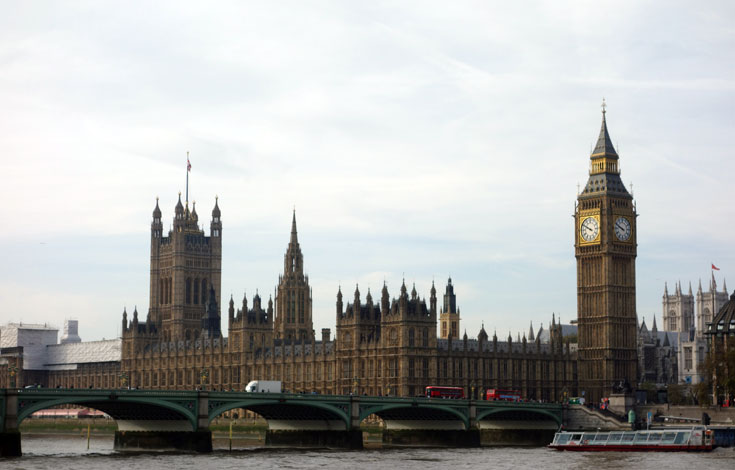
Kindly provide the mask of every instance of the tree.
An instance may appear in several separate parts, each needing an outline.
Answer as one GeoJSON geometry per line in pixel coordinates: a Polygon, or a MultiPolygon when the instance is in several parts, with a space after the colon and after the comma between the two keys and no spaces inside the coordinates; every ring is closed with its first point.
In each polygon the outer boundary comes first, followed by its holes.
{"type": "MultiPolygon", "coordinates": [[[[716,398],[716,403],[721,404],[726,398],[731,400],[735,394],[735,348],[730,348],[725,351],[720,342],[720,347],[714,348],[708,354],[704,362],[704,366],[706,381],[708,388],[708,393],[716,398]]],[[[721,338],[713,338],[713,341],[721,341],[721,338]]]]}

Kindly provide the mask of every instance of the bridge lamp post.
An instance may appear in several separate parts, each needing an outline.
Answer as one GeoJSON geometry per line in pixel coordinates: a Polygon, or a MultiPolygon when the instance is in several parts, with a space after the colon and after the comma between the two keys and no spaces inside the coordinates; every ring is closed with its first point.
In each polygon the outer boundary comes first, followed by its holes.
{"type": "Polygon", "coordinates": [[[125,372],[124,372],[119,375],[119,376],[121,387],[121,388],[125,388],[126,385],[128,381],[128,374],[125,372]]]}
{"type": "Polygon", "coordinates": [[[353,395],[358,395],[359,393],[359,378],[356,376],[354,376],[353,379],[353,395]]]}
{"type": "Polygon", "coordinates": [[[15,377],[18,370],[16,366],[9,366],[8,369],[10,377],[10,385],[11,389],[16,387],[15,377]]]}
{"type": "Polygon", "coordinates": [[[208,380],[209,374],[209,372],[207,368],[203,368],[200,373],[200,382],[202,387],[202,391],[206,389],[206,384],[208,380]]]}
{"type": "Polygon", "coordinates": [[[470,386],[471,390],[470,399],[474,399],[475,397],[475,383],[473,382],[471,382],[470,386]]]}

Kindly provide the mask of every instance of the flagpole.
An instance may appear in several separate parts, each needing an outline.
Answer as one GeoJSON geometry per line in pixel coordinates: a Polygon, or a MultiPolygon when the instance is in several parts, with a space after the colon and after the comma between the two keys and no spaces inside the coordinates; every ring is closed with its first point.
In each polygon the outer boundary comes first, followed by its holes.
{"type": "Polygon", "coordinates": [[[186,196],[185,200],[188,206],[188,186],[189,162],[189,151],[187,151],[187,158],[186,177],[186,196]]]}

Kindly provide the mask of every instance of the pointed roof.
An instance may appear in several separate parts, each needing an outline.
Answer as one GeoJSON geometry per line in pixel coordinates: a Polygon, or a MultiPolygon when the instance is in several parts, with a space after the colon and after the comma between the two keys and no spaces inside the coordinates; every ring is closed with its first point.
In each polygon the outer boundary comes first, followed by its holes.
{"type": "Polygon", "coordinates": [[[181,201],[181,194],[179,191],[178,197],[178,201],[175,207],[175,211],[178,215],[178,213],[182,213],[184,212],[184,208],[181,201]]]}
{"type": "Polygon", "coordinates": [[[617,157],[618,155],[613,146],[606,124],[606,105],[603,98],[602,111],[602,123],[600,133],[598,137],[598,140],[591,156],[612,156],[617,157]]]}
{"type": "Polygon", "coordinates": [[[295,209],[294,208],[293,213],[290,243],[294,244],[298,244],[297,232],[296,223],[295,213],[295,209]]]}
{"type": "Polygon", "coordinates": [[[159,199],[160,198],[156,197],[156,205],[153,212],[153,217],[156,218],[160,219],[162,214],[159,205],[159,199]]]}
{"type": "Polygon", "coordinates": [[[535,339],[532,322],[531,320],[530,325],[528,339],[531,341],[535,340],[535,339]]]}
{"type": "Polygon", "coordinates": [[[212,216],[213,218],[222,216],[221,215],[221,212],[219,207],[218,204],[218,196],[216,196],[215,199],[215,205],[212,211],[212,216]]]}

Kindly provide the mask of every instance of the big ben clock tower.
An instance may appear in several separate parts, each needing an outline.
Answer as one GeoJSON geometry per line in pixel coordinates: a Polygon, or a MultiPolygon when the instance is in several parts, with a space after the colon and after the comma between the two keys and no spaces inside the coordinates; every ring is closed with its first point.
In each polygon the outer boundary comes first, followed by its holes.
{"type": "Polygon", "coordinates": [[[613,385],[622,381],[634,386],[636,381],[637,363],[635,275],[636,241],[636,213],[633,199],[620,178],[619,158],[612,144],[606,124],[605,105],[603,100],[602,125],[597,143],[590,157],[589,179],[582,192],[578,195],[575,213],[575,255],[577,262],[577,297],[579,388],[586,392],[588,401],[595,403],[611,393],[613,385]]]}

